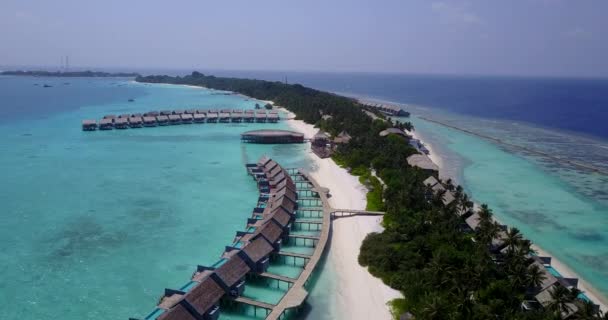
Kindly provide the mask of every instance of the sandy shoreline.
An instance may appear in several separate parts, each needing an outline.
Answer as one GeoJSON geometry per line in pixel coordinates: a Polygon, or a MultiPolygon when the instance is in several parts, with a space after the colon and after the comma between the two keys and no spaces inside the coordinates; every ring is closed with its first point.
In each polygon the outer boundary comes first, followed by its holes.
{"type": "MultiPolygon", "coordinates": [[[[358,257],[360,246],[367,233],[383,231],[380,225],[381,217],[349,217],[332,221],[332,232],[331,245],[328,252],[328,262],[336,271],[336,281],[338,289],[334,296],[337,313],[341,319],[392,319],[386,302],[402,296],[399,292],[388,287],[379,279],[372,276],[367,270],[358,264],[358,257]]],[[[324,187],[329,188],[331,196],[329,201],[333,208],[365,209],[366,203],[366,188],[360,184],[357,177],[351,175],[344,169],[340,167],[330,158],[322,159],[309,152],[308,156],[314,165],[311,175],[324,187]]],[[[318,131],[314,127],[299,120],[287,120],[288,125],[294,130],[304,133],[305,138],[311,138],[318,131]]]]}
{"type": "MultiPolygon", "coordinates": [[[[541,256],[548,256],[552,257],[551,264],[564,278],[579,278],[578,289],[584,292],[587,297],[591,299],[594,303],[598,304],[603,312],[608,311],[608,299],[603,295],[589,283],[586,281],[565,264],[557,259],[550,253],[535,245],[532,245],[533,249],[541,256]]],[[[430,152],[429,156],[433,162],[439,166],[440,170],[440,175],[442,179],[453,178],[446,175],[442,170],[444,164],[443,159],[433,152],[433,146],[429,144],[425,143],[424,144],[430,152]]],[[[409,132],[414,138],[424,141],[416,131],[409,132]]],[[[500,223],[499,219],[493,218],[498,222],[500,223]]]]}
{"type": "MultiPolygon", "coordinates": [[[[335,304],[341,317],[352,319],[391,319],[386,303],[391,300],[402,296],[399,292],[385,285],[381,280],[374,277],[364,268],[359,265],[357,259],[361,243],[368,233],[382,231],[379,217],[353,217],[332,221],[332,234],[331,245],[329,249],[328,261],[337,271],[337,286],[341,289],[336,293],[335,304]]],[[[332,196],[329,200],[331,205],[335,208],[365,209],[366,203],[366,188],[360,184],[357,178],[351,175],[344,169],[335,164],[331,158],[321,159],[309,152],[308,156],[316,168],[311,174],[322,186],[329,188],[332,196]]],[[[533,246],[540,256],[552,256],[552,266],[566,278],[579,278],[578,288],[582,291],[604,311],[608,312],[608,299],[590,284],[584,280],[569,267],[538,246],[533,246]]],[[[292,129],[304,133],[306,138],[312,138],[318,130],[300,120],[294,120],[295,114],[282,107],[275,106],[280,110],[287,113],[287,123],[292,129]]],[[[423,142],[429,151],[429,158],[439,166],[441,176],[444,165],[443,159],[435,153],[431,144],[427,144],[416,131],[407,133],[423,142]]],[[[198,86],[184,85],[188,87],[210,89],[198,86]]],[[[274,101],[265,101],[260,101],[274,105],[274,101]]]]}

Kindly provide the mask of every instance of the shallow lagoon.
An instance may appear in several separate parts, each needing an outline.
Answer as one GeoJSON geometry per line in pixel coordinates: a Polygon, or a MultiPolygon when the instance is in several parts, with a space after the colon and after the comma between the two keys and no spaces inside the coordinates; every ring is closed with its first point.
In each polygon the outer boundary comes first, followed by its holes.
{"type": "MultiPolygon", "coordinates": [[[[0,126],[2,156],[0,160],[0,198],[4,205],[0,227],[0,266],[3,276],[0,286],[0,297],[5,303],[3,319],[61,318],[66,319],[122,319],[145,316],[151,311],[164,288],[178,288],[186,284],[197,264],[212,265],[237,231],[243,228],[257,199],[255,182],[246,174],[244,164],[266,153],[287,167],[306,167],[305,145],[245,145],[240,143],[240,132],[267,127],[284,127],[286,124],[217,124],[187,125],[100,132],[81,132],[80,121],[86,118],[100,119],[104,114],[131,113],[162,109],[209,108],[254,108],[255,101],[202,89],[161,85],[142,85],[122,79],[69,79],[69,85],[62,79],[44,79],[54,87],[44,89],[33,85],[42,81],[36,78],[2,79],[12,86],[0,90],[0,100],[7,104],[24,97],[18,104],[30,106],[30,113],[5,110],[5,120],[0,126]]],[[[280,298],[280,292],[260,284],[247,289],[249,295],[271,301],[280,298]]],[[[240,319],[244,314],[226,312],[221,319],[240,319]]],[[[276,269],[297,275],[297,271],[277,264],[276,269]]]]}

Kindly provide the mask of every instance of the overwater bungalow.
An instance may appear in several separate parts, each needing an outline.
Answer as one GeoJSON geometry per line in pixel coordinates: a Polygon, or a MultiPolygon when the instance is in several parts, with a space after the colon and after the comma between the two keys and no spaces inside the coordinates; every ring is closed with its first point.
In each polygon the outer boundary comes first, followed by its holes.
{"type": "Polygon", "coordinates": [[[269,114],[267,118],[268,122],[273,123],[277,123],[279,121],[279,117],[278,114],[269,114]]]}
{"type": "Polygon", "coordinates": [[[143,123],[143,121],[141,117],[131,117],[127,120],[129,121],[129,126],[132,128],[141,128],[143,123]]]}
{"type": "Polygon", "coordinates": [[[167,125],[169,122],[169,117],[166,115],[160,115],[156,117],[157,124],[161,126],[167,125]]]}
{"type": "Polygon", "coordinates": [[[264,219],[271,219],[278,223],[284,229],[284,234],[288,234],[291,227],[292,222],[295,220],[295,216],[293,212],[290,212],[282,206],[280,206],[272,211],[271,213],[267,215],[264,219]]]}
{"type": "Polygon", "coordinates": [[[120,117],[114,120],[114,127],[117,129],[127,129],[128,127],[128,122],[127,118],[121,117],[120,117]]]}
{"type": "Polygon", "coordinates": [[[163,115],[168,116],[174,113],[171,112],[173,111],[167,110],[162,110],[164,111],[160,111],[160,115],[163,115]]]}
{"type": "Polygon", "coordinates": [[[240,256],[236,255],[229,259],[212,273],[210,277],[216,281],[229,296],[236,297],[241,296],[245,289],[245,282],[244,280],[246,275],[250,270],[250,268],[240,256]]]}
{"type": "Polygon", "coordinates": [[[204,123],[206,119],[206,114],[205,114],[198,113],[193,115],[193,121],[196,123],[204,123]]]}
{"type": "Polygon", "coordinates": [[[207,110],[203,109],[198,109],[196,110],[198,114],[206,114],[207,112],[207,110]]]}
{"type": "Polygon", "coordinates": [[[221,108],[220,113],[231,113],[232,110],[230,109],[222,109],[221,108]]]}
{"type": "Polygon", "coordinates": [[[296,202],[298,197],[297,192],[285,186],[281,189],[278,189],[274,192],[273,197],[278,198],[285,197],[289,199],[294,202],[296,202]]]}
{"type": "Polygon", "coordinates": [[[267,173],[271,172],[274,169],[278,167],[280,168],[280,167],[277,162],[271,159],[269,160],[271,161],[267,161],[265,165],[263,166],[263,170],[267,173]]]}
{"type": "Polygon", "coordinates": [[[191,124],[193,120],[193,115],[191,114],[185,113],[181,115],[181,119],[183,124],[191,124]]]}
{"type": "Polygon", "coordinates": [[[268,242],[272,244],[276,252],[280,251],[282,243],[283,233],[283,227],[273,220],[268,220],[264,225],[256,230],[254,237],[261,236],[265,238],[268,242]]]}
{"type": "Polygon", "coordinates": [[[251,123],[255,121],[255,117],[254,113],[249,113],[245,112],[243,116],[243,118],[244,122],[249,123],[251,123]]]}
{"type": "Polygon", "coordinates": [[[259,123],[262,123],[266,122],[267,118],[266,113],[256,113],[255,116],[255,121],[259,123]]]}
{"type": "Polygon", "coordinates": [[[97,124],[96,120],[83,120],[82,123],[82,130],[85,131],[95,131],[97,128],[97,124]]]}
{"type": "Polygon", "coordinates": [[[180,115],[176,114],[172,114],[168,116],[169,122],[169,124],[174,125],[180,124],[181,123],[181,119],[180,115]]]}
{"type": "Polygon", "coordinates": [[[218,121],[218,115],[219,114],[210,112],[208,113],[207,114],[207,122],[210,123],[217,123],[218,121]]]}
{"type": "Polygon", "coordinates": [[[242,110],[234,109],[231,115],[232,122],[238,123],[242,122],[243,118],[243,114],[242,110]]]}
{"type": "Polygon", "coordinates": [[[155,127],[157,124],[156,118],[153,116],[144,116],[143,119],[143,125],[147,127],[155,127]]]}
{"type": "Polygon", "coordinates": [[[270,202],[270,210],[273,210],[280,207],[284,208],[287,211],[292,214],[294,213],[297,208],[297,202],[291,199],[290,199],[286,196],[281,196],[280,198],[272,199],[274,200],[270,202]]]}
{"type": "Polygon", "coordinates": [[[132,116],[130,117],[138,117],[140,118],[144,116],[140,113],[135,113],[130,115],[132,116]]]}
{"type": "Polygon", "coordinates": [[[219,114],[220,112],[220,110],[216,109],[212,109],[208,110],[208,113],[214,113],[219,114]]]}
{"type": "Polygon", "coordinates": [[[189,110],[185,110],[186,115],[187,114],[189,114],[193,115],[197,113],[197,110],[195,109],[187,109],[189,110]]]}
{"type": "Polygon", "coordinates": [[[178,110],[173,110],[172,114],[177,115],[181,115],[185,113],[185,110],[181,109],[176,109],[178,110]]]}
{"type": "Polygon", "coordinates": [[[160,115],[161,114],[157,111],[151,111],[144,113],[143,116],[148,117],[155,117],[160,115]]]}
{"type": "Polygon", "coordinates": [[[218,118],[219,118],[219,122],[223,123],[227,123],[230,122],[231,118],[231,117],[230,113],[220,112],[218,118]]]}
{"type": "Polygon", "coordinates": [[[182,301],[188,310],[192,312],[196,317],[196,319],[213,320],[218,319],[220,311],[219,304],[220,299],[224,296],[225,292],[221,285],[212,277],[208,277],[188,292],[184,297],[182,301]]]}
{"type": "Polygon", "coordinates": [[[113,119],[117,118],[117,116],[112,114],[110,115],[106,115],[102,118],[105,119],[109,119],[113,120],[113,119]]]}
{"type": "Polygon", "coordinates": [[[102,130],[109,130],[113,129],[114,125],[113,120],[112,118],[103,118],[105,119],[101,119],[99,123],[99,129],[102,130]]]}
{"type": "Polygon", "coordinates": [[[122,114],[117,117],[119,118],[123,118],[127,119],[132,115],[128,114],[122,114]]]}
{"type": "Polygon", "coordinates": [[[273,246],[265,239],[263,237],[259,237],[245,245],[243,249],[238,252],[238,254],[247,264],[252,271],[257,273],[261,273],[266,272],[269,266],[270,262],[269,256],[274,250],[273,246]]]}
{"type": "MultiPolygon", "coordinates": [[[[177,304],[176,306],[158,316],[154,314],[147,316],[145,320],[151,319],[164,320],[199,320],[195,316],[188,311],[182,304],[177,304]]],[[[156,309],[161,311],[162,313],[162,309],[156,309]]]]}

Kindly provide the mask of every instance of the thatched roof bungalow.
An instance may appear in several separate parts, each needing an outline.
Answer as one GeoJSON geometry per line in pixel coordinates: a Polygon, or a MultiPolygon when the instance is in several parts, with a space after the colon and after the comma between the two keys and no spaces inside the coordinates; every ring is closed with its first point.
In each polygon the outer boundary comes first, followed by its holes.
{"type": "Polygon", "coordinates": [[[227,294],[233,297],[238,297],[244,292],[245,286],[244,278],[250,270],[249,266],[237,254],[229,259],[226,263],[223,264],[212,273],[210,277],[217,281],[227,294]]]}
{"type": "Polygon", "coordinates": [[[274,250],[273,246],[265,239],[263,237],[259,237],[249,243],[241,250],[238,253],[242,259],[246,262],[252,271],[259,273],[265,272],[269,265],[270,261],[269,256],[274,250]]]}

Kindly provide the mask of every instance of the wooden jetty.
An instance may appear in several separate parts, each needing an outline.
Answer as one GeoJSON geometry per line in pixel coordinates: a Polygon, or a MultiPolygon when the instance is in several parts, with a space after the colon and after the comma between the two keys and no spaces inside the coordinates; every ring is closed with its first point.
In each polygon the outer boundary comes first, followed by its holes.
{"type": "Polygon", "coordinates": [[[122,114],[118,116],[110,114],[103,117],[99,122],[92,119],[87,119],[82,121],[82,131],[89,131],[120,129],[150,127],[163,126],[168,124],[175,125],[213,123],[239,123],[243,122],[250,123],[276,123],[281,120],[277,110],[272,110],[268,113],[264,110],[251,110],[229,109],[215,110],[190,109],[186,110],[179,109],[177,110],[149,111],[144,113],[122,114]]]}

